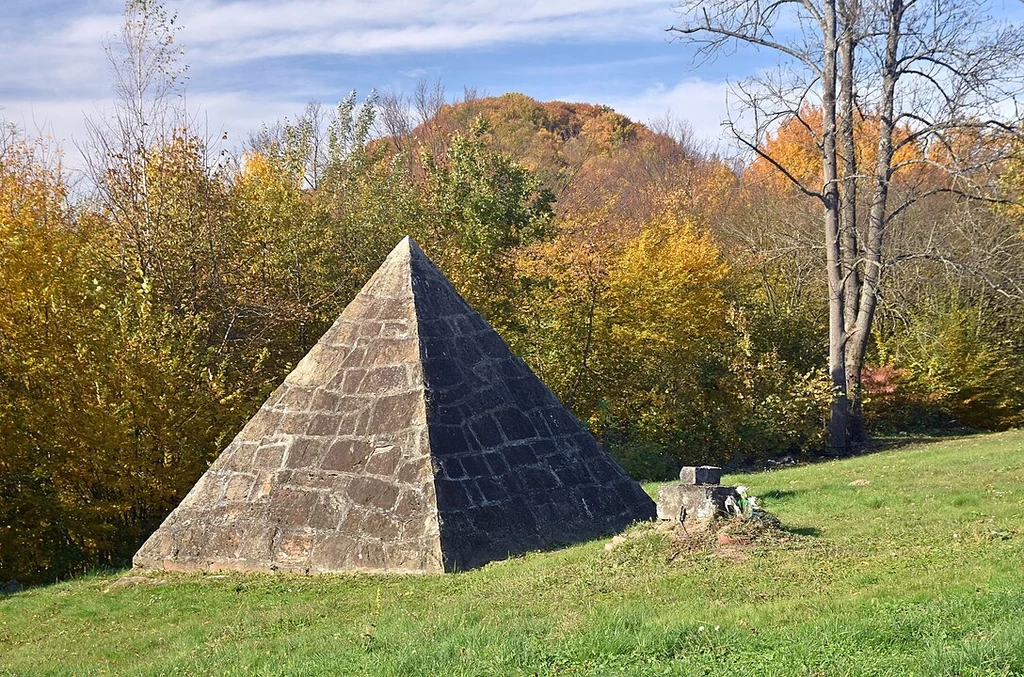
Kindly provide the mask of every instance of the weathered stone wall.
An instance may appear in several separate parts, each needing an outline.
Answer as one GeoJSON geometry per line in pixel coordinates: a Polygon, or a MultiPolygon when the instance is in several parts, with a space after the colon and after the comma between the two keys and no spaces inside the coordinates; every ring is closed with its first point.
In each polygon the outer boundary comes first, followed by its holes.
{"type": "Polygon", "coordinates": [[[423,397],[423,378],[407,259],[393,257],[376,274],[338,320],[230,444],[174,512],[135,556],[135,565],[142,568],[326,571],[353,570],[394,571],[441,571],[438,523],[423,397]]]}
{"type": "Polygon", "coordinates": [[[419,321],[420,348],[426,386],[431,450],[439,468],[435,484],[441,523],[441,539],[445,570],[461,570],[533,549],[583,540],[618,531],[634,521],[655,518],[655,505],[642,489],[616,464],[520,358],[513,355],[505,343],[479,314],[466,304],[443,275],[419,250],[414,248],[412,281],[419,321]]]}

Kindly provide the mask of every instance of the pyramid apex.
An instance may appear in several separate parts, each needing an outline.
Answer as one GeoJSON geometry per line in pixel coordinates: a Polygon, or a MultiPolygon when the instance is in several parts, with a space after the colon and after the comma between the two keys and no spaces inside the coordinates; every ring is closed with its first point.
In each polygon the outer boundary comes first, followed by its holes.
{"type": "Polygon", "coordinates": [[[407,234],[394,248],[386,259],[400,258],[408,258],[414,255],[425,256],[416,242],[407,234]]]}

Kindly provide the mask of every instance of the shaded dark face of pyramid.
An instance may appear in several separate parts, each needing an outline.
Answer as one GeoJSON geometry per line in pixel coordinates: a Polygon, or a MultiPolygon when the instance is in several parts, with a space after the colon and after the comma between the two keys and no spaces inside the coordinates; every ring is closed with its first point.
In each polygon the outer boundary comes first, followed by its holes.
{"type": "Polygon", "coordinates": [[[466,301],[408,237],[400,243],[327,333],[296,367],[135,556],[135,566],[146,569],[425,572],[462,570],[522,552],[601,536],[655,515],[654,503],[605,452],[466,301]]]}

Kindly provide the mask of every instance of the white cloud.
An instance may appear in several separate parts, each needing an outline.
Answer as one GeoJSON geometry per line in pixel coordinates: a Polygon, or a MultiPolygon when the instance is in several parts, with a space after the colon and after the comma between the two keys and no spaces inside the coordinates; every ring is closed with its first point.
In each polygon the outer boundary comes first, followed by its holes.
{"type": "Polygon", "coordinates": [[[200,134],[219,136],[223,133],[228,134],[228,146],[233,147],[245,141],[249,134],[258,131],[263,124],[272,124],[276,121],[287,117],[293,119],[302,112],[309,98],[259,97],[247,92],[224,92],[226,93],[207,94],[202,97],[202,111],[192,113],[197,116],[194,123],[200,134]]]}
{"type": "Polygon", "coordinates": [[[60,100],[46,100],[18,99],[3,101],[0,105],[0,116],[7,121],[12,122],[31,135],[49,138],[61,145],[68,155],[68,162],[76,165],[74,144],[81,144],[86,138],[84,121],[86,113],[98,110],[99,102],[84,98],[69,98],[60,100]]]}
{"type": "MultiPolygon", "coordinates": [[[[438,2],[434,0],[340,1],[312,0],[215,2],[211,0],[185,0],[171,5],[175,6],[182,36],[191,56],[220,63],[251,61],[258,58],[306,55],[356,55],[421,51],[442,51],[512,42],[621,40],[641,36],[658,40],[663,24],[671,18],[666,0],[592,0],[588,3],[551,0],[528,0],[511,3],[504,0],[481,0],[438,2]]],[[[52,40],[71,45],[95,44],[116,30],[120,19],[117,6],[112,4],[110,12],[76,17],[52,40]]]]}
{"type": "Polygon", "coordinates": [[[240,13],[242,20],[231,22],[223,7],[195,16],[182,33],[192,55],[205,62],[238,63],[255,59],[308,55],[338,55],[407,54],[411,52],[440,52],[512,43],[573,42],[660,38],[658,30],[662,21],[654,20],[654,14],[665,15],[662,0],[657,0],[657,12],[651,12],[651,0],[644,0],[629,7],[568,12],[542,11],[542,5],[511,8],[514,3],[488,3],[486,10],[478,7],[484,3],[443,5],[439,11],[414,6],[410,12],[386,12],[370,17],[340,12],[335,7],[319,13],[310,6],[320,3],[304,2],[290,3],[271,12],[261,7],[250,13],[240,13]],[[444,11],[454,6],[458,11],[444,11]]]}
{"type": "MultiPolygon", "coordinates": [[[[617,21],[626,13],[633,17],[634,24],[639,13],[652,8],[665,9],[664,0],[593,0],[589,2],[569,2],[553,0],[523,0],[512,3],[502,0],[481,0],[438,2],[434,0],[359,1],[291,0],[283,2],[263,2],[256,0],[216,3],[204,0],[182,3],[180,14],[192,38],[203,42],[255,38],[272,34],[293,33],[304,35],[329,35],[333,33],[402,28],[413,25],[428,34],[436,26],[462,25],[480,27],[486,34],[503,33],[514,35],[518,39],[530,39],[528,28],[556,23],[564,24],[588,18],[606,37],[622,33],[624,26],[617,21]]],[[[404,49],[404,43],[394,43],[393,48],[404,49]]],[[[435,42],[428,36],[422,40],[429,43],[435,42]]],[[[351,49],[364,50],[360,45],[354,45],[351,49]]]]}
{"type": "MultiPolygon", "coordinates": [[[[220,139],[223,134],[227,134],[227,148],[236,147],[246,140],[249,134],[259,130],[262,124],[269,124],[286,117],[294,117],[302,111],[309,98],[260,97],[247,92],[206,93],[197,103],[188,103],[187,114],[195,134],[212,139],[220,139]]],[[[74,169],[85,167],[80,152],[89,146],[86,117],[96,120],[108,119],[109,102],[76,98],[50,101],[15,100],[4,104],[0,115],[19,126],[31,135],[50,139],[64,149],[66,167],[74,169]]]]}
{"type": "MultiPolygon", "coordinates": [[[[192,78],[188,102],[215,134],[226,128],[230,140],[239,141],[263,123],[300,112],[305,102],[334,90],[336,96],[351,86],[350,74],[305,68],[289,58],[302,57],[317,65],[322,57],[390,57],[393,70],[373,78],[384,88],[397,77],[444,74],[435,57],[461,50],[487,50],[499,46],[524,45],[522,63],[494,63],[508,84],[530,94],[534,85],[550,93],[558,82],[576,81],[579,89],[566,99],[607,104],[642,122],[670,112],[689,121],[699,137],[716,140],[724,110],[724,83],[691,78],[670,86],[642,84],[656,61],[674,58],[618,51],[628,41],[656,46],[664,41],[663,28],[672,21],[672,0],[275,0],[165,0],[169,11],[176,12],[192,78]],[[570,44],[585,44],[601,57],[568,64],[544,57],[548,49],[564,50],[570,44]],[[623,73],[636,69],[638,80],[612,87],[595,74],[613,66],[623,73]],[[620,93],[628,87],[637,87],[635,97],[620,93]],[[264,72],[279,68],[272,81],[264,72]]],[[[102,45],[113,37],[120,23],[121,0],[52,0],[44,18],[26,1],[8,10],[14,21],[0,20],[0,62],[0,115],[34,132],[41,129],[63,142],[73,163],[71,141],[85,139],[84,114],[97,114],[112,98],[111,78],[102,45]],[[53,11],[54,1],[63,4],[64,12],[53,11]]],[[[466,59],[485,59],[485,51],[471,51],[466,59]]],[[[471,83],[487,89],[494,82],[471,83]]]]}
{"type": "Polygon", "coordinates": [[[601,101],[634,120],[646,123],[670,115],[674,118],[685,120],[691,127],[697,138],[720,148],[727,144],[721,124],[727,116],[726,97],[728,83],[724,81],[710,81],[697,78],[687,78],[672,86],[660,84],[645,89],[633,96],[613,96],[601,101]]]}

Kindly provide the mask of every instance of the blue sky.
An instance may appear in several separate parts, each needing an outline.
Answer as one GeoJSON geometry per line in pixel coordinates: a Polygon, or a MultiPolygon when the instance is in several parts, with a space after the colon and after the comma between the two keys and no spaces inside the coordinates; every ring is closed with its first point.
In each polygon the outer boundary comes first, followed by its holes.
{"type": "MultiPolygon", "coordinates": [[[[605,104],[643,123],[671,111],[674,117],[687,120],[701,138],[718,140],[726,105],[726,80],[740,78],[757,65],[752,55],[723,59],[693,70],[688,47],[670,41],[664,30],[676,19],[671,0],[472,0],[443,2],[428,0],[165,0],[166,9],[176,13],[189,70],[187,105],[214,132],[224,131],[239,141],[262,123],[297,114],[310,99],[333,105],[351,89],[411,92],[419,79],[440,80],[451,98],[461,94],[463,86],[475,87],[481,96],[517,91],[541,100],[582,101],[605,104]]],[[[72,141],[84,139],[83,116],[100,113],[112,99],[111,78],[102,45],[118,31],[123,0],[0,0],[0,115],[32,132],[50,133],[73,154],[72,141]]]]}

